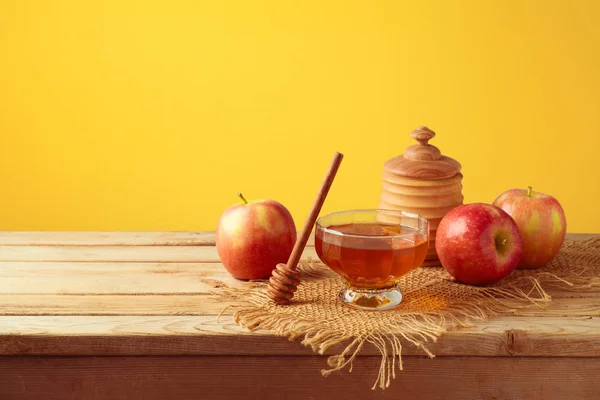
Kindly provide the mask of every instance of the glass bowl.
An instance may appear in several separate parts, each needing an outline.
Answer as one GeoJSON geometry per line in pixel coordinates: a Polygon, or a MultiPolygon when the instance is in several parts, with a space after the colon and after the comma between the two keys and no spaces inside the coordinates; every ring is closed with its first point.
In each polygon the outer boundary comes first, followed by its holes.
{"type": "Polygon", "coordinates": [[[399,279],[423,263],[429,247],[429,222],[421,216],[403,211],[376,209],[352,210],[337,212],[320,217],[316,222],[315,241],[316,251],[320,260],[345,280],[346,286],[340,292],[338,297],[343,303],[354,308],[372,310],[386,310],[398,306],[402,300],[402,294],[397,284],[399,279]]]}

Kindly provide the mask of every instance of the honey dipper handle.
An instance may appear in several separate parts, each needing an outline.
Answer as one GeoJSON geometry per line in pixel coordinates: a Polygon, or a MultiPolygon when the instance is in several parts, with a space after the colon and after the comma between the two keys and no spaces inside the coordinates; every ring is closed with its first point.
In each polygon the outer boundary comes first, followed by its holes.
{"type": "Polygon", "coordinates": [[[295,270],[303,252],[314,225],[337,172],[343,158],[343,154],[336,152],[325,177],[322,183],[316,198],[313,204],[302,231],[295,244],[287,263],[287,269],[295,270]]]}

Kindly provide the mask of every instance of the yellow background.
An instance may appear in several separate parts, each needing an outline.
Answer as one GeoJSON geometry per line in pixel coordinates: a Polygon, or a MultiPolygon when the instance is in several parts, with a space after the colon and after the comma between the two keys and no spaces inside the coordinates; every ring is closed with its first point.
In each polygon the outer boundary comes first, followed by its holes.
{"type": "Polygon", "coordinates": [[[463,164],[465,202],[491,202],[501,191],[528,185],[557,197],[565,209],[570,232],[600,232],[600,23],[600,0],[430,1],[57,1],[0,0],[0,230],[214,230],[221,211],[237,201],[236,192],[241,190],[248,199],[271,198],[287,205],[300,229],[334,151],[345,153],[344,161],[322,212],[377,206],[383,162],[411,145],[410,130],[425,124],[438,133],[432,143],[463,164]]]}

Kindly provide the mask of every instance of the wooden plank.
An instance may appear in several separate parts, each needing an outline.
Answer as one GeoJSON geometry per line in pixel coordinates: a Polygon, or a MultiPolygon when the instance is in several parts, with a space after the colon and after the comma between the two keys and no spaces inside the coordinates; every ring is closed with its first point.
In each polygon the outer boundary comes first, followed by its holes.
{"type": "MultiPolygon", "coordinates": [[[[216,246],[0,246],[0,261],[33,261],[38,262],[42,261],[57,262],[179,262],[194,262],[198,263],[207,262],[220,262],[216,246]]],[[[308,256],[317,257],[314,247],[307,247],[304,252],[304,257],[308,256]]]]}
{"type": "MultiPolygon", "coordinates": [[[[129,246],[215,246],[215,231],[175,231],[153,232],[133,232],[111,231],[100,232],[94,231],[0,231],[0,245],[23,246],[129,246]]],[[[584,240],[599,235],[588,233],[570,233],[566,235],[566,240],[584,240]]],[[[307,246],[314,246],[314,233],[310,236],[307,246]]]]}
{"type": "Polygon", "coordinates": [[[120,231],[108,232],[82,231],[0,231],[0,245],[23,246],[87,246],[91,245],[96,246],[206,246],[215,245],[215,232],[174,231],[170,232],[124,232],[120,231]]]}
{"type": "MultiPolygon", "coordinates": [[[[231,287],[241,287],[252,284],[232,278],[221,263],[128,263],[116,262],[112,263],[50,262],[0,262],[0,294],[165,294],[169,293],[190,294],[206,294],[224,284],[231,287]]],[[[577,297],[600,297],[600,276],[596,286],[575,289],[564,286],[560,288],[547,288],[554,298],[577,297]]]]}
{"type": "Polygon", "coordinates": [[[600,234],[594,233],[567,233],[565,240],[571,240],[575,241],[584,240],[590,239],[599,235],[600,234]]]}
{"type": "MultiPolygon", "coordinates": [[[[0,295],[0,315],[61,316],[77,315],[82,316],[175,316],[186,315],[190,316],[207,315],[217,316],[224,308],[224,303],[210,296],[201,295],[0,295]]],[[[229,311],[226,315],[231,315],[233,311],[229,311]]],[[[229,304],[237,304],[233,302],[229,304]]]]}
{"type": "Polygon", "coordinates": [[[0,293],[5,294],[162,294],[170,293],[189,294],[207,294],[224,283],[231,287],[239,287],[252,284],[232,278],[220,263],[81,263],[59,262],[0,262],[0,293]]]}
{"type": "MultiPolygon", "coordinates": [[[[214,246],[216,242],[216,236],[214,231],[200,231],[196,232],[188,231],[141,232],[123,231],[0,231],[0,246],[214,246]]],[[[312,234],[306,246],[314,246],[314,234],[312,234]]]]}
{"type": "MultiPolygon", "coordinates": [[[[0,245],[0,261],[44,261],[65,262],[69,261],[86,262],[220,262],[216,247],[207,243],[196,245],[189,243],[180,246],[173,243],[166,245],[124,245],[120,246],[104,244],[98,245],[23,245],[18,246],[12,245],[0,245]]],[[[316,252],[313,246],[307,246],[304,255],[316,257],[316,252]]],[[[589,237],[591,235],[575,235],[579,239],[589,237]]]]}
{"type": "Polygon", "coordinates": [[[107,400],[187,400],[193,398],[220,399],[290,399],[396,399],[411,398],[423,400],[454,399],[539,399],[552,400],[600,398],[600,386],[598,382],[599,359],[557,358],[457,358],[453,357],[430,359],[405,357],[403,371],[398,371],[386,391],[370,389],[375,382],[380,361],[380,357],[359,357],[354,361],[352,373],[346,370],[323,377],[320,370],[327,367],[323,359],[316,357],[245,357],[218,357],[100,357],[88,358],[66,357],[9,357],[0,361],[0,393],[5,400],[74,399],[107,400]]]}
{"type": "MultiPolygon", "coordinates": [[[[43,316],[94,315],[116,316],[137,315],[177,316],[186,315],[192,316],[201,315],[217,315],[222,312],[226,304],[219,300],[205,294],[179,295],[154,295],[0,295],[0,315],[36,315],[43,316]]],[[[516,317],[600,317],[600,296],[593,298],[555,298],[546,308],[530,307],[519,311],[516,317]]],[[[232,315],[235,309],[226,310],[224,315],[232,315]]],[[[516,301],[507,301],[507,303],[517,305],[516,301]]],[[[236,302],[229,302],[227,304],[240,305],[236,302]]]]}
{"type": "MultiPolygon", "coordinates": [[[[0,316],[0,355],[258,355],[300,355],[313,353],[298,342],[292,342],[265,332],[249,332],[235,324],[231,316],[223,316],[218,322],[216,316],[0,316]]],[[[507,316],[500,316],[491,320],[449,332],[436,343],[430,343],[428,347],[438,356],[493,356],[600,357],[600,317],[540,317],[518,318],[507,316]]],[[[422,351],[407,343],[402,354],[411,355],[423,355],[422,351]]],[[[368,354],[379,354],[368,346],[363,350],[368,354]]],[[[328,354],[334,354],[340,347],[329,349],[328,354]]]]}

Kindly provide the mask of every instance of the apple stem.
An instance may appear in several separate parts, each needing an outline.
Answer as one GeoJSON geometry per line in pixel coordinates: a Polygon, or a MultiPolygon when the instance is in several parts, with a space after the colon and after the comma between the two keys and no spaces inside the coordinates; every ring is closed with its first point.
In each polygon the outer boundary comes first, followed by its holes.
{"type": "Polygon", "coordinates": [[[239,197],[243,200],[245,204],[248,204],[247,200],[245,198],[242,194],[243,193],[239,192],[237,193],[239,197]]]}
{"type": "Polygon", "coordinates": [[[533,186],[528,186],[528,188],[527,197],[531,197],[532,187],[533,186]]]}
{"type": "Polygon", "coordinates": [[[501,243],[502,246],[506,246],[507,242],[507,240],[508,239],[504,238],[501,243]]]}

